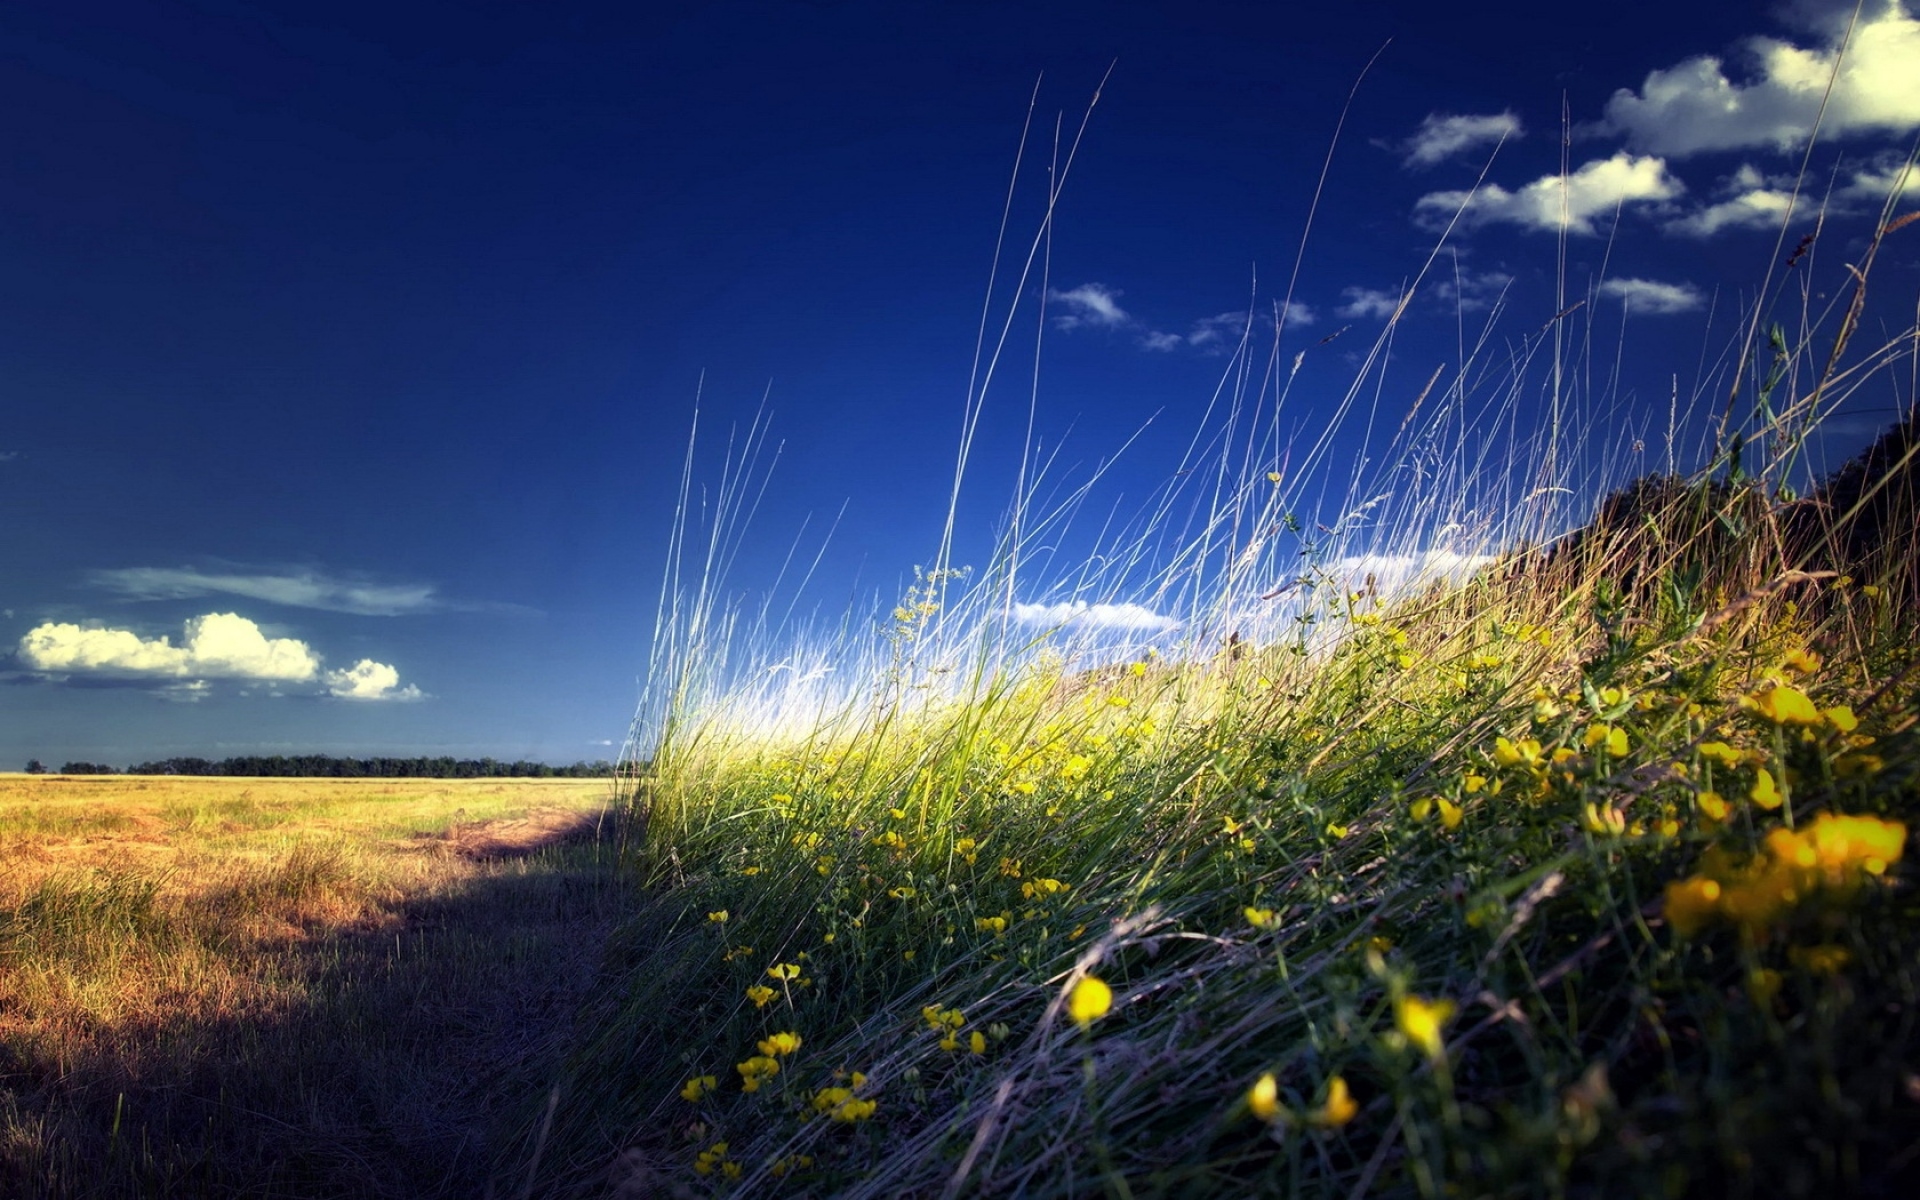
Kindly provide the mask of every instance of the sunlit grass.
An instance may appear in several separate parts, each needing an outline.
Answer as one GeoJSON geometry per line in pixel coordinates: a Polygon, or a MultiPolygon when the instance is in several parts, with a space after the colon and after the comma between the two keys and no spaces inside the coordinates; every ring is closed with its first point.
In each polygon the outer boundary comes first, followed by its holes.
{"type": "Polygon", "coordinates": [[[1523,357],[1478,408],[1465,371],[1341,498],[1275,438],[1290,376],[1246,384],[1187,462],[1185,486],[1107,532],[1087,566],[1038,570],[1042,541],[1064,539],[1082,498],[1042,512],[1023,491],[990,560],[969,571],[937,558],[877,626],[813,638],[728,609],[724,565],[753,498],[757,429],[729,465],[704,569],[680,562],[697,535],[683,527],[662,604],[653,689],[635,730],[651,768],[631,781],[635,867],[655,893],[619,948],[625,968],[574,1071],[544,1181],[559,1192],[620,1186],[750,1195],[1807,1194],[1886,1187],[1920,1164],[1910,1113],[1920,938],[1904,855],[1920,769],[1913,676],[1920,595],[1912,428],[1812,495],[1794,467],[1819,413],[1870,378],[1911,402],[1912,329],[1847,357],[1848,330],[1774,345],[1740,438],[1709,437],[1692,475],[1643,476],[1580,445],[1612,399],[1569,393],[1553,427],[1525,433],[1514,405],[1547,366],[1523,357]],[[1119,631],[1016,621],[1026,589],[1174,620],[1119,631]]]}

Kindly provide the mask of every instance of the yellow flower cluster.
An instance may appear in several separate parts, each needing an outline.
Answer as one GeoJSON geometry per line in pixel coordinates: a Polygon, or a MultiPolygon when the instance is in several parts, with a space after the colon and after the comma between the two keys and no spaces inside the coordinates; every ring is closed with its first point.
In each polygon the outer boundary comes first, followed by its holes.
{"type": "Polygon", "coordinates": [[[1359,1110],[1343,1077],[1337,1074],[1328,1079],[1326,1099],[1320,1107],[1300,1117],[1289,1112],[1279,1102],[1277,1081],[1270,1072],[1262,1075],[1250,1089],[1247,1096],[1248,1109],[1259,1120],[1273,1123],[1276,1119],[1297,1120],[1310,1127],[1325,1129],[1337,1128],[1350,1122],[1359,1110]]]}
{"type": "Polygon", "coordinates": [[[729,1144],[724,1141],[718,1141],[696,1155],[694,1166],[695,1173],[702,1176],[710,1176],[717,1171],[725,1178],[731,1180],[739,1179],[743,1172],[740,1164],[727,1158],[729,1144]]]}
{"type": "Polygon", "coordinates": [[[746,1093],[756,1093],[763,1083],[779,1073],[780,1065],[775,1058],[765,1055],[758,1055],[739,1063],[736,1068],[742,1078],[742,1090],[746,1093]]]}
{"type": "Polygon", "coordinates": [[[1857,888],[1865,876],[1879,876],[1903,855],[1906,830],[1902,823],[1870,817],[1824,813],[1801,830],[1774,829],[1767,837],[1762,852],[1740,865],[1718,850],[1708,851],[1697,874],[1666,886],[1664,908],[1666,918],[1680,936],[1692,937],[1716,921],[1730,922],[1749,938],[1759,938],[1799,903],[1821,889],[1843,897],[1857,888]]]}

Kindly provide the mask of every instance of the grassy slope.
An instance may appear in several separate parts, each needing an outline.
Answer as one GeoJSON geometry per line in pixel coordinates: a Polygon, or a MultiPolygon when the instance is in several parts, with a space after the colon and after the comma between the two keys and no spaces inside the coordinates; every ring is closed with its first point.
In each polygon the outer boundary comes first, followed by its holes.
{"type": "Polygon", "coordinates": [[[0,776],[0,1192],[8,1196],[250,1195],[463,1196],[479,1194],[544,1096],[554,1056],[564,1046],[575,1004],[591,981],[614,898],[607,854],[567,833],[604,804],[606,784],[537,781],[372,781],[0,776]],[[478,862],[463,849],[498,850],[507,843],[522,852],[478,862]]]}
{"type": "Polygon", "coordinates": [[[952,701],[908,703],[882,689],[793,736],[763,736],[718,714],[675,731],[636,798],[656,900],[628,932],[618,1003],[574,1071],[545,1180],[557,1192],[644,1194],[992,1195],[1399,1194],[1889,1194],[1920,1166],[1917,906],[1894,844],[1920,808],[1913,649],[1920,611],[1913,476],[1902,443],[1892,488],[1779,504],[1757,485],[1647,484],[1551,553],[1518,554],[1462,583],[1396,599],[1322,587],[1301,619],[1341,633],[1229,647],[1201,660],[1076,671],[1046,655],[979,676],[952,701]],[[1087,975],[1112,985],[1112,1011],[1077,1028],[1066,1003],[1087,975]],[[1881,817],[1836,842],[1826,813],[1881,817]],[[780,1068],[749,1094],[741,1066],[759,1056],[780,1068]],[[1691,887],[1691,922],[1669,917],[1669,887],[1691,887]],[[757,1044],[780,1031],[801,1035],[798,1051],[757,1044]]]}

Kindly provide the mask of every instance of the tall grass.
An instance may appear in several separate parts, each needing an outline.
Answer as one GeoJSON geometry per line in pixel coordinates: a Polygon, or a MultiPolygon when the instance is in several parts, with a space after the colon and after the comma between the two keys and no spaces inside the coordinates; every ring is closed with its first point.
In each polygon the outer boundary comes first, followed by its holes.
{"type": "MultiPolygon", "coordinates": [[[[1862,272],[1846,306],[1805,318],[1697,389],[1709,412],[1669,417],[1665,474],[1591,433],[1619,416],[1611,392],[1591,389],[1594,327],[1563,311],[1514,344],[1498,341],[1499,306],[1451,370],[1404,387],[1384,373],[1401,306],[1313,441],[1296,437],[1295,360],[1246,336],[1164,492],[1131,520],[1091,516],[1091,482],[1052,492],[1045,461],[1029,462],[991,555],[968,570],[941,551],[882,619],[815,633],[727,605],[731,556],[761,494],[764,425],[731,446],[717,503],[696,514],[691,449],[647,697],[634,727],[631,861],[655,893],[615,951],[622,969],[569,1080],[538,1179],[553,1192],[923,1195],[1801,1194],[1892,1189],[1920,1164],[1914,1109],[1916,903],[1898,860],[1917,797],[1912,643],[1920,600],[1912,417],[1856,468],[1809,492],[1803,453],[1824,412],[1868,385],[1913,403],[1915,328],[1861,345],[1862,272]],[[1060,563],[1044,548],[1077,540],[1085,559],[1060,563]],[[1735,388],[1739,412],[1719,420],[1717,386],[1735,388]],[[1531,420],[1534,397],[1552,395],[1552,420],[1531,420]]],[[[1872,246],[1903,224],[1886,212],[1872,246]]]]}

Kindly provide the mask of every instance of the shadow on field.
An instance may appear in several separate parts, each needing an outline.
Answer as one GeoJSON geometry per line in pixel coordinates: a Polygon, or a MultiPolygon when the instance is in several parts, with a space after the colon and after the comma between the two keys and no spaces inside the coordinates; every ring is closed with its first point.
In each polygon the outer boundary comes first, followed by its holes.
{"type": "Polygon", "coordinates": [[[43,912],[0,910],[0,1195],[11,1197],[465,1197],[521,1195],[521,1175],[507,1164],[527,1162],[580,1006],[592,987],[622,896],[611,821],[598,814],[571,812],[506,823],[456,825],[416,851],[465,859],[456,876],[424,896],[377,895],[371,917],[336,927],[311,923],[249,946],[215,945],[188,954],[165,921],[143,922],[138,904],[114,910],[124,971],[213,963],[226,967],[210,998],[207,974],[159,984],[162,1000],[123,1019],[48,1025],[18,1004],[26,972],[79,969],[20,932],[43,912]]]}

